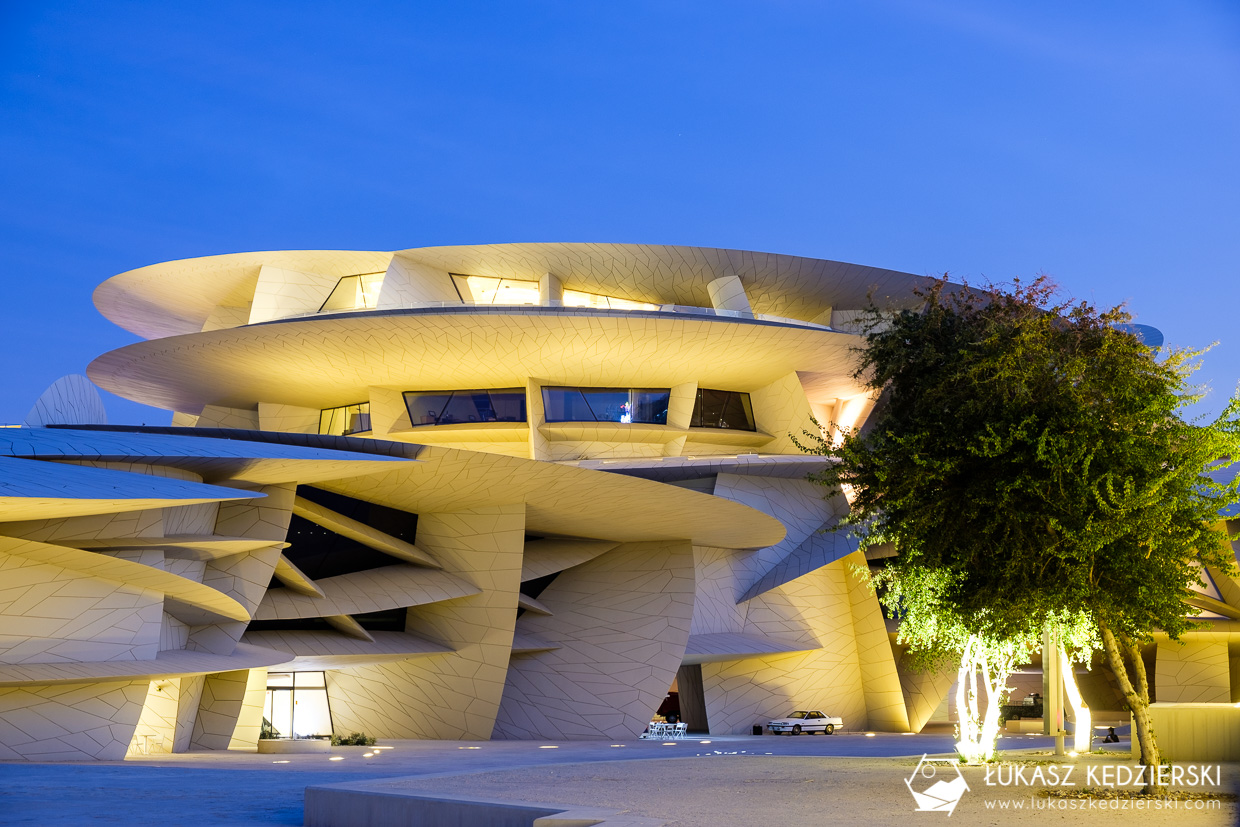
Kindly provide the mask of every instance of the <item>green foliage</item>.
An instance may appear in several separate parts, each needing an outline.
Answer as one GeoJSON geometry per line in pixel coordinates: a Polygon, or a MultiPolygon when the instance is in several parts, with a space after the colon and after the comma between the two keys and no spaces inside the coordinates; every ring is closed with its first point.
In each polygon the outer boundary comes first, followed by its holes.
{"type": "Polygon", "coordinates": [[[901,636],[928,654],[950,650],[964,631],[995,643],[1030,641],[1049,620],[1069,634],[1070,647],[1096,646],[1093,628],[1100,622],[1126,637],[1142,639],[1158,628],[1175,638],[1191,627],[1182,602],[1186,589],[1199,580],[1198,562],[1231,572],[1235,563],[1218,523],[1220,509],[1237,502],[1236,484],[1217,484],[1205,472],[1240,447],[1240,404],[1234,398],[1216,421],[1185,423],[1180,412],[1200,396],[1186,383],[1200,353],[1174,350],[1159,355],[1116,325],[1130,320],[1120,308],[1101,313],[1088,304],[1057,301],[1051,284],[1041,277],[1030,285],[982,292],[940,281],[923,294],[923,308],[890,314],[870,309],[857,377],[882,394],[865,430],[845,434],[838,447],[807,431],[804,449],[839,460],[815,479],[830,488],[849,485],[854,500],[849,525],[869,544],[892,541],[899,553],[875,579],[886,607],[901,618],[901,636]]]}
{"type": "Polygon", "coordinates": [[[373,746],[376,742],[376,738],[365,734],[355,732],[348,736],[342,736],[332,735],[331,742],[333,746],[373,746]]]}

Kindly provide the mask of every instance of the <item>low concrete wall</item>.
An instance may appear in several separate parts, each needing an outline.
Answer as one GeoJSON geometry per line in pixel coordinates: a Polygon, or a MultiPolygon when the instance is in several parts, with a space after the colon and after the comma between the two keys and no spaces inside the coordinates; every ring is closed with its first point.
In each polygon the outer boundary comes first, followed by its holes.
{"type": "MultiPolygon", "coordinates": [[[[1164,759],[1174,762],[1211,762],[1240,761],[1240,706],[1234,704],[1206,703],[1154,703],[1149,708],[1157,743],[1164,759]]],[[[1134,734],[1132,741],[1133,756],[1140,757],[1139,739],[1134,734]]]]}
{"type": "Polygon", "coordinates": [[[257,743],[257,752],[261,754],[292,754],[315,753],[327,753],[331,751],[331,742],[326,739],[259,739],[257,743]]]}

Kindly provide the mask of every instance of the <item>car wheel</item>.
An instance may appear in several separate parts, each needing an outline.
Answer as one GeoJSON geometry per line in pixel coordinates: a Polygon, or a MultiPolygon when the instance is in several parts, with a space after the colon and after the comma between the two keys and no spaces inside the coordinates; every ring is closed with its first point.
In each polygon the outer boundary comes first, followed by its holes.
{"type": "Polygon", "coordinates": [[[801,725],[794,725],[791,732],[795,735],[801,734],[802,730],[801,725]]]}
{"type": "Polygon", "coordinates": [[[834,732],[834,724],[827,724],[824,730],[824,734],[828,735],[832,735],[834,732]]]}

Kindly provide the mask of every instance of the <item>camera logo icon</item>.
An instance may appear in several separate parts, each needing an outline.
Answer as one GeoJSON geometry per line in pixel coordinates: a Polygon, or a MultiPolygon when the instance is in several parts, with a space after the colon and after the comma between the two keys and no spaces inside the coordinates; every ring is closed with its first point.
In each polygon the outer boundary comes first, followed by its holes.
{"type": "Polygon", "coordinates": [[[905,782],[918,804],[917,812],[946,812],[949,818],[965,791],[970,789],[959,769],[956,759],[939,758],[930,759],[923,753],[923,757],[913,772],[905,782]]]}

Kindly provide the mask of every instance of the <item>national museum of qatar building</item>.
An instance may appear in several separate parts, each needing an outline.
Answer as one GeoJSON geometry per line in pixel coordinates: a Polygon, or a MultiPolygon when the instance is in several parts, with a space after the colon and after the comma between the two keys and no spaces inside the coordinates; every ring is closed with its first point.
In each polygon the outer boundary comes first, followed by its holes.
{"type": "MultiPolygon", "coordinates": [[[[947,716],[945,697],[955,675],[910,671],[875,598],[857,574],[868,562],[848,533],[828,531],[848,512],[848,501],[806,480],[825,460],[802,452],[792,439],[818,422],[859,427],[874,405],[854,373],[857,313],[871,301],[911,308],[924,277],[838,262],[731,250],[608,244],[509,244],[382,251],[286,251],[224,255],[155,264],[112,277],[94,292],[98,311],[143,341],[100,356],[88,368],[95,386],[173,412],[170,427],[108,425],[95,388],[81,376],[58,380],[37,403],[23,426],[0,430],[0,759],[120,759],[126,754],[254,747],[260,739],[359,733],[390,739],[632,739],[659,713],[679,715],[691,731],[737,734],[796,709],[822,709],[852,729],[912,732],[947,716]]],[[[1160,699],[1232,702],[1226,630],[1151,654],[1160,699]]],[[[1235,583],[1210,583],[1198,602],[1229,629],[1235,583]]],[[[1100,668],[1084,688],[1102,708],[1120,709],[1100,668]]]]}

